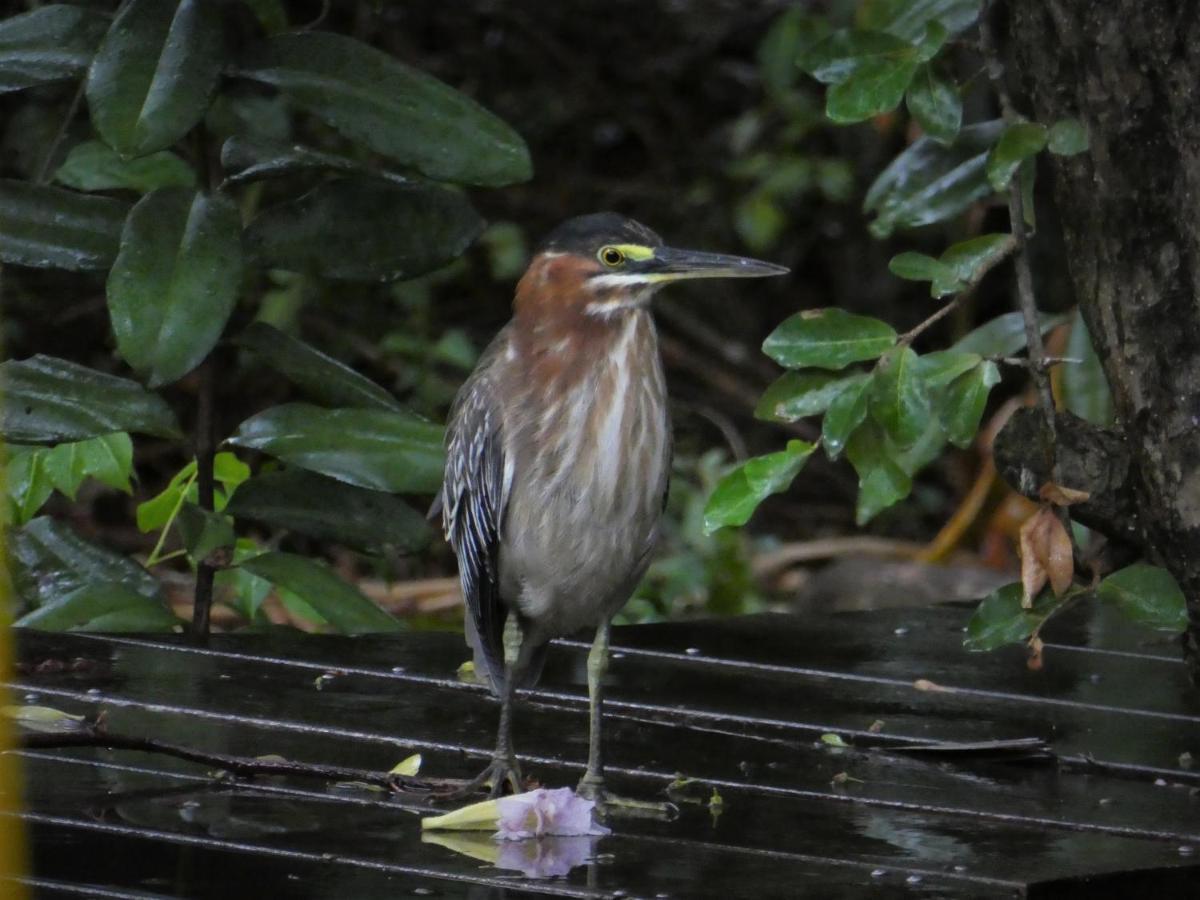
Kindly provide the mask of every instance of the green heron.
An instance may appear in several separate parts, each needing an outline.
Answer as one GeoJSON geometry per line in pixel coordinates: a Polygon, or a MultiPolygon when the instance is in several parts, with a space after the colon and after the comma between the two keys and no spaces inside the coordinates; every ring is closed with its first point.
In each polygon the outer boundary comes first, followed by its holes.
{"type": "Polygon", "coordinates": [[[589,762],[579,792],[594,798],[604,794],[600,736],[603,677],[607,669],[610,620],[628,599],[650,561],[666,496],[672,444],[665,385],[649,303],[658,288],[681,279],[773,276],[788,272],[784,267],[746,258],[670,248],[649,228],[612,212],[572,218],[549,234],[516,287],[513,317],[490,344],[453,403],[446,437],[447,459],[440,503],[445,533],[459,561],[468,640],[474,651],[476,673],[501,700],[499,731],[493,762],[462,791],[472,791],[490,779],[493,797],[508,783],[515,792],[523,789],[511,735],[514,691],[537,682],[549,640],[594,627],[595,639],[587,663],[590,706],[589,762]]]}

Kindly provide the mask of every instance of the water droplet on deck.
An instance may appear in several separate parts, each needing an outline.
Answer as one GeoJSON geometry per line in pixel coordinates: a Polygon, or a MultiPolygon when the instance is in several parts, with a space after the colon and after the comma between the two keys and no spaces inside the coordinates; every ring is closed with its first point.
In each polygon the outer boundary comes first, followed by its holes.
{"type": "Polygon", "coordinates": [[[1183,856],[1189,856],[1194,855],[1195,851],[1194,847],[1190,845],[1180,845],[1178,848],[1178,853],[1183,856]]]}
{"type": "MultiPolygon", "coordinates": [[[[395,666],[391,668],[391,672],[395,674],[399,674],[405,672],[405,666],[395,666]]],[[[422,888],[417,890],[423,890],[422,888]]]]}
{"type": "Polygon", "coordinates": [[[906,883],[913,885],[920,885],[923,881],[923,877],[916,874],[912,874],[905,879],[906,883]]]}
{"type": "Polygon", "coordinates": [[[685,649],[685,654],[689,656],[697,656],[701,654],[700,648],[690,647],[685,649]]]}
{"type": "Polygon", "coordinates": [[[870,872],[872,878],[879,878],[883,877],[887,874],[887,870],[882,868],[876,868],[870,872]]]}
{"type": "Polygon", "coordinates": [[[904,636],[909,632],[909,628],[906,626],[901,626],[894,629],[894,634],[897,636],[904,636]]]}

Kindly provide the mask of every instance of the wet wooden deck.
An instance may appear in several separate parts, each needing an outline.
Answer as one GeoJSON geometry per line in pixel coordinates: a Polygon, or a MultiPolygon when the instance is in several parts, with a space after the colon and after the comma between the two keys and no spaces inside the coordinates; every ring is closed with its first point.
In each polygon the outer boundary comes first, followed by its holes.
{"type": "MultiPolygon", "coordinates": [[[[681,802],[676,820],[620,819],[610,837],[530,844],[488,863],[489,839],[455,848],[421,839],[418,800],[286,779],[214,784],[205,767],[147,754],[89,748],[23,751],[37,895],[131,897],[671,897],[1120,897],[1153,890],[1158,899],[1200,892],[1200,768],[1200,703],[1171,644],[1146,644],[1118,623],[1066,623],[1052,633],[1043,672],[1027,672],[1020,649],[977,655],[960,649],[964,608],[861,612],[807,620],[777,616],[617,630],[606,731],[611,787],[624,794],[655,800],[678,773],[706,782],[696,796],[722,795],[721,810],[681,802]],[[970,752],[911,753],[905,745],[1042,738],[1054,756],[1020,760],[986,759],[970,752]],[[566,875],[534,880],[522,872],[560,872],[575,864],[566,875]],[[821,741],[826,733],[841,735],[849,748],[821,741]]],[[[492,742],[496,708],[478,687],[459,683],[454,672],[466,655],[458,635],[432,633],[353,639],[272,635],[217,635],[206,648],[175,640],[23,633],[16,699],[92,716],[104,709],[110,732],[149,735],[214,751],[386,770],[409,753],[423,753],[425,774],[462,778],[478,770],[492,742]]],[[[541,690],[521,706],[516,731],[526,770],[551,786],[574,785],[586,754],[584,644],[564,642],[553,649],[541,690]]]]}

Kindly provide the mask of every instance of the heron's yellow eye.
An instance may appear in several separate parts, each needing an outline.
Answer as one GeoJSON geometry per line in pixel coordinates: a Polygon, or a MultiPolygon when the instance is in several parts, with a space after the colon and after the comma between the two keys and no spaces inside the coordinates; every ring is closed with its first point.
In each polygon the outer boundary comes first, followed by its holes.
{"type": "Polygon", "coordinates": [[[608,246],[601,249],[599,255],[600,260],[607,266],[614,267],[622,263],[625,259],[625,254],[620,250],[615,247],[608,246]]]}

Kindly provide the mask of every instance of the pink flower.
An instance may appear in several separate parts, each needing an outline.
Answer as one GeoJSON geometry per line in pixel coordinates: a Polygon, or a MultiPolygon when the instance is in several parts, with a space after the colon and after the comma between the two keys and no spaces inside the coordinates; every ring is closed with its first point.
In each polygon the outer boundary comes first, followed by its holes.
{"type": "Polygon", "coordinates": [[[609,834],[609,829],[594,823],[592,814],[595,803],[577,796],[571,788],[541,789],[501,798],[496,801],[499,812],[497,839],[519,840],[546,835],[577,836],[609,834]]]}

